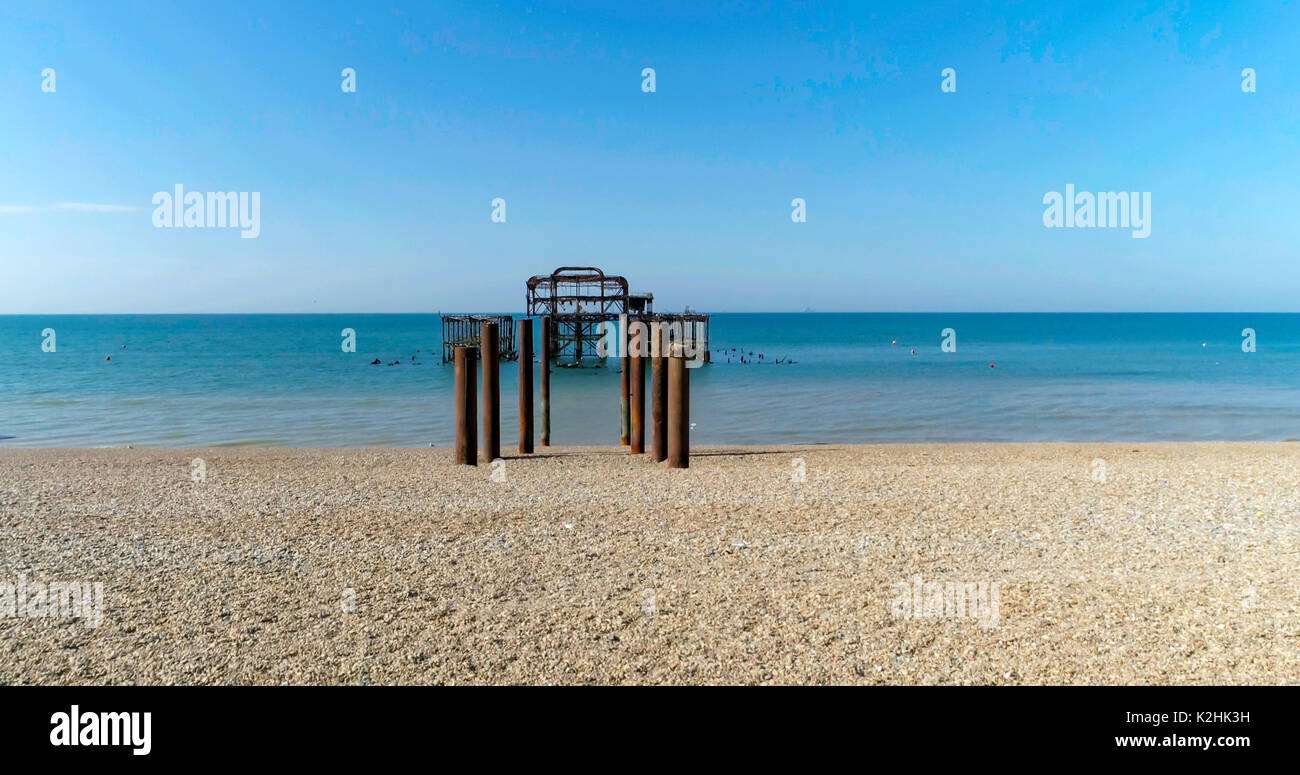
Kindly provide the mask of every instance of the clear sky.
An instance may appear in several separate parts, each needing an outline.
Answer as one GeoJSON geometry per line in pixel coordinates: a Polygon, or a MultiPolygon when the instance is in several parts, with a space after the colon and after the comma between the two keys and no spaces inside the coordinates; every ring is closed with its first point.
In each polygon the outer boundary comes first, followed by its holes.
{"type": "Polygon", "coordinates": [[[0,16],[0,313],[521,311],[526,277],[565,265],[597,265],[630,278],[633,290],[654,292],[660,310],[763,311],[1300,311],[1300,10],[1295,3],[833,3],[455,2],[368,7],[367,3],[7,2],[0,16]],[[1071,183],[1080,191],[1151,191],[1151,236],[1135,240],[1128,229],[1048,229],[1042,197],[1071,183]],[[246,240],[230,228],[154,228],[152,197],[178,184],[188,191],[260,191],[260,236],[246,240]],[[795,196],[807,200],[807,222],[790,219],[795,196]],[[941,91],[942,69],[956,70],[956,93],[941,91]],[[506,199],[506,223],[490,220],[495,197],[506,199]],[[356,93],[341,90],[345,67],[356,69],[356,93]],[[656,92],[642,92],[644,67],[656,70],[656,92]],[[1241,90],[1245,67],[1256,70],[1256,93],[1241,90]],[[42,91],[44,68],[55,69],[54,92],[42,91]]]}

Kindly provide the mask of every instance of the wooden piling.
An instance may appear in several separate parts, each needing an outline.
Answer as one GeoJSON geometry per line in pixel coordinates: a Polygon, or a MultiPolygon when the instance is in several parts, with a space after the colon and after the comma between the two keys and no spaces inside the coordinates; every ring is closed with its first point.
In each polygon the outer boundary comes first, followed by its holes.
{"type": "Polygon", "coordinates": [[[497,323],[482,323],[480,335],[480,348],[482,360],[482,410],[483,460],[488,463],[501,457],[500,440],[500,396],[499,373],[499,328],[497,323]]]}
{"type": "Polygon", "coordinates": [[[540,359],[541,399],[541,446],[546,447],[550,445],[550,376],[552,320],[549,316],[541,317],[541,355],[540,359]]]}
{"type": "Polygon", "coordinates": [[[667,365],[664,350],[665,345],[661,340],[661,328],[657,323],[652,326],[651,343],[651,415],[652,437],[652,459],[656,462],[664,461],[667,456],[666,419],[667,393],[667,365]]]}
{"type": "Polygon", "coordinates": [[[519,445],[518,450],[520,454],[531,454],[534,450],[533,376],[533,327],[531,319],[523,318],[517,322],[517,335],[519,378],[518,395],[519,417],[519,445]]]}
{"type": "Polygon", "coordinates": [[[629,365],[627,354],[627,324],[628,318],[626,314],[621,314],[619,318],[619,329],[617,336],[619,341],[621,397],[620,404],[621,430],[621,446],[630,446],[629,428],[630,430],[629,365]]]}
{"type": "Polygon", "coordinates": [[[459,346],[454,349],[455,379],[455,463],[465,465],[477,465],[477,447],[476,424],[477,419],[476,392],[476,348],[459,346]]]}
{"type": "Polygon", "coordinates": [[[667,391],[667,462],[669,468],[687,468],[689,464],[689,371],[686,366],[686,362],[678,349],[668,358],[667,391]]]}

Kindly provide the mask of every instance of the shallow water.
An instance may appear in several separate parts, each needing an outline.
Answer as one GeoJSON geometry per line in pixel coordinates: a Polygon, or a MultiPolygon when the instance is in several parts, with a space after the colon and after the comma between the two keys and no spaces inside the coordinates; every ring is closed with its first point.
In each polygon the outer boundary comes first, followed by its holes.
{"type": "MultiPolygon", "coordinates": [[[[1151,440],[1283,440],[1300,438],[1300,314],[718,314],[711,321],[713,364],[692,371],[692,441],[706,444],[1151,440]],[[762,364],[727,363],[732,346],[764,356],[762,364]],[[955,329],[957,352],[941,352],[941,330],[955,329]],[[1256,331],[1257,352],[1242,352],[1243,328],[1256,331]]],[[[437,315],[333,315],[69,316],[0,316],[0,446],[178,446],[278,444],[298,446],[446,446],[452,442],[452,367],[440,363],[440,325],[437,315]],[[357,330],[357,353],[342,353],[340,331],[357,330]],[[55,329],[56,352],[41,350],[45,328],[55,329]]],[[[617,444],[619,429],[618,369],[555,369],[552,378],[552,437],[555,444],[617,444]]],[[[503,449],[514,448],[517,365],[506,362],[501,367],[503,449]]]]}

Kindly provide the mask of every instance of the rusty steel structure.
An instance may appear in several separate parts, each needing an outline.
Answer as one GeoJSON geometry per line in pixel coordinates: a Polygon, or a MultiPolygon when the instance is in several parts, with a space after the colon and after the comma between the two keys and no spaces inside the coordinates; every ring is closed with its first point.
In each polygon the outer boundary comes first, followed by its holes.
{"type": "Polygon", "coordinates": [[[454,394],[455,460],[456,464],[477,466],[477,438],[476,427],[477,401],[476,368],[477,348],[460,346],[455,348],[455,390],[454,394]]]}
{"type": "Polygon", "coordinates": [[[535,275],[527,280],[527,315],[551,318],[548,344],[551,357],[556,366],[578,366],[600,357],[598,346],[606,323],[627,315],[629,321],[679,323],[693,326],[692,331],[704,354],[705,363],[709,362],[708,341],[709,316],[697,313],[656,314],[653,309],[653,293],[631,293],[626,277],[606,274],[597,267],[561,267],[548,275],[535,275]]]}
{"type": "Polygon", "coordinates": [[[501,360],[516,360],[518,356],[513,315],[441,315],[442,329],[442,363],[453,362],[456,347],[466,347],[479,348],[482,323],[496,323],[499,331],[498,355],[501,360]]]}
{"type": "Polygon", "coordinates": [[[656,328],[651,330],[651,348],[650,352],[651,372],[652,459],[656,462],[663,462],[667,456],[666,422],[667,412],[667,358],[661,330],[656,328]]]}
{"type": "Polygon", "coordinates": [[[541,446],[550,446],[550,384],[551,358],[550,344],[551,321],[549,317],[541,317],[541,326],[540,347],[541,351],[540,362],[541,432],[541,446]]]}
{"type": "Polygon", "coordinates": [[[519,421],[519,443],[518,450],[520,454],[531,454],[534,450],[533,376],[533,321],[529,318],[522,318],[517,323],[516,338],[519,344],[518,393],[519,421]]]}
{"type": "Polygon", "coordinates": [[[677,354],[664,358],[667,362],[666,451],[667,468],[689,468],[689,442],[690,420],[689,403],[690,369],[686,367],[685,359],[677,354]]]}
{"type": "Polygon", "coordinates": [[[606,321],[617,320],[620,315],[629,311],[630,292],[627,279],[621,276],[608,276],[596,267],[560,267],[549,275],[536,275],[527,280],[527,315],[532,316],[547,316],[551,318],[552,358],[556,365],[580,365],[585,358],[598,358],[597,349],[606,321]]]}
{"type": "Polygon", "coordinates": [[[481,323],[480,350],[482,368],[481,388],[482,392],[482,453],[484,462],[489,464],[501,457],[500,434],[500,391],[499,350],[500,332],[498,323],[485,321],[481,323]]]}
{"type": "MultiPolygon", "coordinates": [[[[631,330],[636,346],[624,349],[622,392],[624,408],[631,404],[630,416],[624,420],[623,445],[629,445],[632,455],[646,452],[646,370],[651,368],[650,421],[652,440],[650,459],[674,469],[689,469],[690,445],[690,376],[687,360],[697,358],[690,343],[676,344],[680,332],[666,326],[620,326],[621,331],[631,330]]],[[[455,363],[454,418],[455,437],[454,462],[463,465],[478,465],[479,437],[475,422],[476,409],[481,409],[482,431],[481,460],[494,465],[501,456],[500,437],[500,323],[490,319],[480,319],[478,337],[461,336],[474,342],[456,345],[452,356],[455,363]],[[476,394],[476,365],[481,365],[481,400],[476,394]]],[[[518,320],[519,362],[519,455],[533,453],[533,394],[532,319],[518,320]]],[[[549,382],[552,316],[542,316],[542,343],[541,347],[543,447],[549,444],[549,382]]]]}
{"type": "Polygon", "coordinates": [[[710,315],[693,312],[684,313],[671,313],[647,314],[638,318],[648,324],[657,323],[666,323],[670,324],[668,341],[664,344],[665,348],[679,341],[679,335],[692,340],[702,353],[704,363],[711,363],[711,355],[709,347],[709,331],[710,315]]]}

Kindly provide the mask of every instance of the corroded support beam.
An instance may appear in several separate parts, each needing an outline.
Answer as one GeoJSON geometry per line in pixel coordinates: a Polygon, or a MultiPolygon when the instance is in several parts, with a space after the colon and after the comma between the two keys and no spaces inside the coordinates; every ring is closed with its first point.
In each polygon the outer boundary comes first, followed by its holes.
{"type": "Polygon", "coordinates": [[[669,468],[687,468],[689,464],[689,377],[690,371],[686,366],[686,360],[679,354],[675,353],[668,358],[667,440],[667,460],[669,468]]]}
{"type": "Polygon", "coordinates": [[[621,314],[619,318],[617,335],[618,339],[620,362],[620,380],[621,392],[620,407],[621,429],[621,446],[630,446],[630,392],[629,364],[627,354],[627,324],[628,318],[626,314],[621,314]]]}
{"type": "Polygon", "coordinates": [[[465,465],[477,465],[477,447],[476,424],[477,419],[476,392],[476,348],[460,346],[454,349],[455,377],[455,463],[465,465]]]}
{"type": "Polygon", "coordinates": [[[486,463],[501,457],[500,446],[499,328],[497,323],[482,323],[480,339],[482,362],[482,390],[483,458],[486,463]]]}
{"type": "Polygon", "coordinates": [[[550,370],[552,355],[551,342],[553,334],[552,329],[552,320],[549,315],[541,318],[541,355],[540,362],[541,372],[540,376],[541,384],[540,390],[541,396],[541,445],[545,447],[550,445],[550,370]]]}
{"type": "Polygon", "coordinates": [[[652,459],[656,462],[663,462],[667,456],[666,418],[667,410],[667,365],[664,353],[664,344],[661,340],[662,327],[657,324],[652,326],[650,359],[651,363],[651,415],[652,437],[652,459]]]}
{"type": "Polygon", "coordinates": [[[517,336],[519,376],[518,396],[519,418],[519,445],[518,450],[520,454],[531,454],[534,450],[533,378],[533,341],[532,320],[525,318],[517,321],[517,336]]]}

